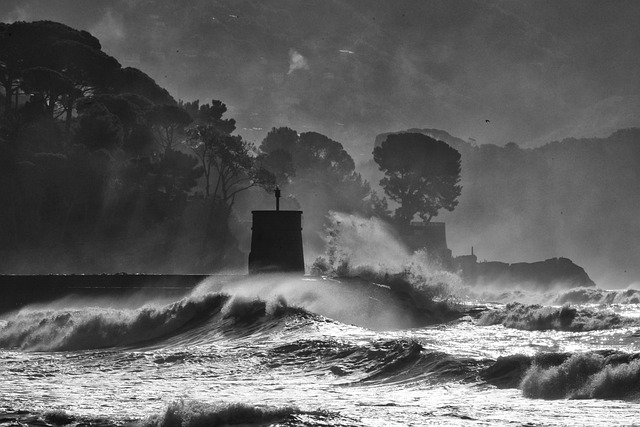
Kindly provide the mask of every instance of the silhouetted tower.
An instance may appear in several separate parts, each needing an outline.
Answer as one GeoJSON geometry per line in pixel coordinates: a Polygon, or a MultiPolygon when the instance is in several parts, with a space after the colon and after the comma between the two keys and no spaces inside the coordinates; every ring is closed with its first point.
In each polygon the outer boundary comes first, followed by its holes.
{"type": "Polygon", "coordinates": [[[302,211],[281,211],[279,206],[280,190],[277,186],[275,190],[276,204],[276,210],[272,211],[263,210],[257,211],[252,211],[253,218],[251,248],[248,264],[250,274],[270,272],[291,272],[305,274],[302,238],[302,211]]]}

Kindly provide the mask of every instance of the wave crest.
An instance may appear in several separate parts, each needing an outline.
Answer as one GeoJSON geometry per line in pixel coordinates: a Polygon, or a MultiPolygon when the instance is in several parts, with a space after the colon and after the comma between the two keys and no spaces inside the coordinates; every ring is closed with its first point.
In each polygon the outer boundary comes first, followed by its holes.
{"type": "Polygon", "coordinates": [[[556,297],[555,304],[564,304],[568,303],[577,304],[640,304],[640,291],[635,289],[617,290],[608,290],[593,288],[574,288],[564,292],[556,297]]]}
{"type": "Polygon", "coordinates": [[[208,293],[188,297],[164,306],[145,306],[138,309],[124,309],[89,307],[84,309],[23,311],[0,325],[0,348],[17,348],[34,351],[67,351],[117,347],[148,344],[178,336],[177,340],[204,340],[209,332],[221,332],[227,335],[242,336],[273,327],[284,316],[302,314],[302,309],[288,308],[283,298],[273,304],[257,299],[232,298],[226,293],[208,293]],[[202,330],[201,325],[208,325],[202,330]]]}
{"type": "Polygon", "coordinates": [[[574,354],[564,360],[559,364],[546,365],[535,361],[526,373],[520,386],[524,396],[531,398],[556,399],[570,398],[585,399],[634,399],[640,397],[640,354],[626,355],[618,353],[607,355],[595,352],[574,354]]]}
{"type": "Polygon", "coordinates": [[[608,311],[598,311],[585,308],[577,308],[566,305],[558,307],[535,305],[526,305],[518,303],[509,303],[504,308],[486,311],[479,316],[477,321],[478,325],[484,326],[501,324],[509,328],[525,330],[555,330],[577,332],[610,329],[633,324],[634,320],[625,318],[615,313],[608,311]]]}
{"type": "Polygon", "coordinates": [[[259,407],[243,403],[206,403],[190,400],[186,401],[182,400],[170,404],[162,415],[153,416],[137,425],[141,427],[189,427],[204,426],[277,423],[287,421],[292,415],[301,411],[295,407],[286,406],[282,407],[259,407]]]}
{"type": "Polygon", "coordinates": [[[475,370],[478,364],[475,360],[455,357],[441,352],[427,352],[418,342],[405,340],[383,340],[361,345],[355,345],[333,340],[302,340],[273,349],[266,364],[271,368],[298,366],[317,375],[328,374],[344,378],[347,383],[396,383],[434,381],[442,379],[470,380],[475,378],[475,370]]]}
{"type": "Polygon", "coordinates": [[[518,354],[501,357],[481,372],[481,379],[499,388],[519,388],[525,397],[540,399],[640,399],[640,353],[631,354],[608,350],[583,353],[540,353],[534,356],[518,354]]]}

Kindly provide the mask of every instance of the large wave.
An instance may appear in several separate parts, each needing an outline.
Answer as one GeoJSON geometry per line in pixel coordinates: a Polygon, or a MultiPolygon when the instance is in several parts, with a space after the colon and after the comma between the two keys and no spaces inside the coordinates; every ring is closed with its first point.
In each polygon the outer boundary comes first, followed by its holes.
{"type": "Polygon", "coordinates": [[[631,355],[616,353],[610,354],[583,353],[571,355],[559,364],[546,364],[535,361],[526,373],[521,383],[520,387],[525,397],[551,399],[571,398],[624,399],[637,399],[640,395],[640,355],[636,354],[631,355]]]}
{"type": "Polygon", "coordinates": [[[477,320],[478,325],[483,326],[501,324],[506,327],[524,330],[556,330],[577,332],[610,329],[636,324],[635,320],[622,317],[614,312],[572,307],[567,305],[559,307],[535,305],[526,305],[518,303],[511,303],[502,308],[483,312],[477,320]]]}
{"type": "Polygon", "coordinates": [[[374,277],[361,277],[339,278],[269,274],[248,276],[229,282],[220,282],[213,278],[202,283],[193,293],[223,292],[248,298],[258,298],[267,300],[286,299],[290,306],[300,307],[310,312],[347,324],[353,324],[375,330],[391,330],[413,328],[445,322],[458,318],[466,314],[468,308],[461,305],[455,301],[439,299],[417,289],[403,278],[390,275],[379,281],[374,277]]]}
{"type": "Polygon", "coordinates": [[[290,406],[276,407],[260,407],[243,403],[228,403],[224,402],[214,403],[207,403],[190,400],[186,401],[182,400],[171,403],[162,414],[156,415],[138,423],[138,427],[185,427],[231,425],[262,425],[292,421],[293,415],[303,413],[298,408],[290,406]]]}
{"type": "Polygon", "coordinates": [[[520,354],[501,357],[481,372],[481,377],[487,382],[500,388],[519,388],[525,397],[545,399],[630,399],[637,400],[640,396],[640,353],[631,354],[608,350],[592,352],[580,353],[541,353],[534,356],[528,356],[520,354]]]}
{"type": "Polygon", "coordinates": [[[0,328],[0,348],[16,348],[35,351],[61,351],[147,345],[160,341],[164,343],[171,337],[178,337],[177,343],[200,342],[215,333],[237,337],[257,332],[262,329],[268,329],[279,323],[278,319],[287,315],[300,315],[305,311],[288,307],[282,299],[269,304],[264,300],[235,297],[222,293],[207,293],[189,296],[171,304],[155,306],[150,305],[135,309],[88,307],[83,309],[23,310],[5,322],[0,328]]]}
{"type": "Polygon", "coordinates": [[[425,250],[411,253],[395,236],[393,231],[383,222],[374,218],[367,219],[354,215],[332,212],[330,216],[331,224],[328,230],[327,247],[326,253],[316,259],[311,270],[316,275],[333,277],[343,281],[357,279],[384,286],[397,295],[404,296],[406,301],[431,316],[431,323],[446,321],[463,315],[465,310],[453,289],[461,286],[461,280],[459,276],[446,270],[436,261],[430,258],[425,250]]]}
{"type": "Polygon", "coordinates": [[[436,301],[430,296],[417,290],[403,278],[389,275],[385,281],[393,286],[377,284],[361,278],[333,280],[327,278],[297,277],[289,275],[258,275],[220,281],[215,277],[201,284],[187,297],[171,303],[153,302],[138,308],[119,308],[118,303],[111,300],[108,307],[99,300],[82,299],[84,306],[68,298],[45,305],[29,307],[0,320],[0,348],[17,348],[35,351],[64,351],[133,346],[200,343],[222,334],[227,338],[248,335],[277,326],[279,317],[289,315],[316,320],[324,316],[341,322],[379,330],[417,327],[447,321],[461,316],[465,313],[447,301],[436,301]]]}
{"type": "Polygon", "coordinates": [[[230,402],[222,401],[206,402],[195,400],[182,400],[172,401],[165,409],[158,413],[139,420],[111,420],[104,418],[95,418],[80,416],[61,410],[55,410],[42,413],[34,413],[22,410],[13,412],[4,412],[0,414],[0,423],[7,425],[65,426],[69,425],[86,426],[112,426],[125,425],[131,427],[195,427],[239,425],[243,426],[290,425],[316,425],[320,426],[337,425],[348,427],[361,425],[359,421],[325,410],[303,410],[291,405],[273,406],[240,402],[230,402]]]}
{"type": "Polygon", "coordinates": [[[557,295],[554,302],[556,304],[564,304],[568,303],[577,304],[640,304],[640,291],[635,289],[615,290],[607,290],[595,288],[574,288],[557,295]]]}

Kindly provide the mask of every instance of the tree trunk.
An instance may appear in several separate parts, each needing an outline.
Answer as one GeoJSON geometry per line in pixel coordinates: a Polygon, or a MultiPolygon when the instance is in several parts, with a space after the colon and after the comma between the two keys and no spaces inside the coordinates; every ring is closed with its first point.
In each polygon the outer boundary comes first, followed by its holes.
{"type": "Polygon", "coordinates": [[[10,114],[12,109],[12,101],[13,97],[11,85],[10,80],[8,83],[4,82],[3,86],[5,89],[5,116],[10,118],[10,114]]]}
{"type": "Polygon", "coordinates": [[[65,131],[68,136],[70,134],[73,106],[73,100],[70,100],[66,106],[65,131]]]}

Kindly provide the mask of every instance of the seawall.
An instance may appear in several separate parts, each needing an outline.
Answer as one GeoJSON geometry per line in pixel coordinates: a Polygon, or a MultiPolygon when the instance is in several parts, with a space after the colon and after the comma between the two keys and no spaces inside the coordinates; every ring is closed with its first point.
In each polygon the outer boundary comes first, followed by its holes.
{"type": "Polygon", "coordinates": [[[0,313],[16,310],[30,304],[49,302],[69,295],[92,296],[113,296],[124,297],[135,294],[147,294],[151,296],[173,296],[180,297],[186,294],[209,275],[179,275],[139,274],[100,274],[98,275],[0,275],[0,313]]]}

